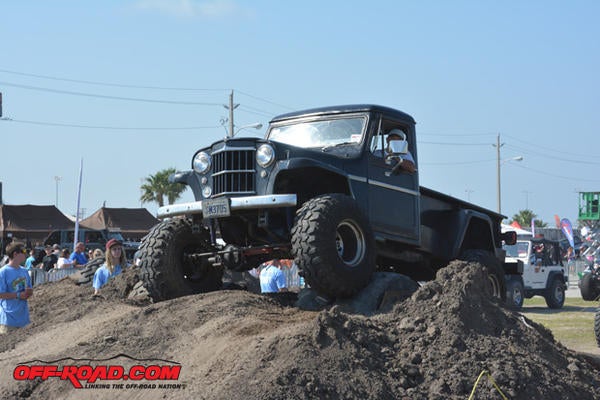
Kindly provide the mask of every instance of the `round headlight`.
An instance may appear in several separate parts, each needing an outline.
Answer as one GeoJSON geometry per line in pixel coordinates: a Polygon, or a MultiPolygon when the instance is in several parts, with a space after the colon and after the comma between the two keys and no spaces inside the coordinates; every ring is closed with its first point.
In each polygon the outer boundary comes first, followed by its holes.
{"type": "Polygon", "coordinates": [[[256,159],[258,164],[263,168],[268,166],[274,161],[275,157],[275,152],[272,146],[268,144],[263,144],[259,146],[256,152],[256,159]]]}
{"type": "Polygon", "coordinates": [[[210,155],[205,152],[201,152],[197,154],[196,155],[193,160],[193,167],[196,172],[204,174],[205,173],[210,169],[211,163],[211,159],[210,155]]]}
{"type": "Polygon", "coordinates": [[[205,198],[209,198],[211,196],[212,192],[212,190],[210,186],[207,186],[202,189],[202,193],[204,197],[205,198]]]}

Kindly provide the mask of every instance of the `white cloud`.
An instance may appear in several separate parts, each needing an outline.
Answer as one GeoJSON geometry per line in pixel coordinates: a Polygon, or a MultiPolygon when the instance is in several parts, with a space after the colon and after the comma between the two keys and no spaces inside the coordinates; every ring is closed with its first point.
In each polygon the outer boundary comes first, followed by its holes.
{"type": "Polygon", "coordinates": [[[172,15],[179,17],[198,18],[216,18],[235,15],[248,16],[252,15],[250,11],[241,7],[232,0],[209,0],[205,1],[201,0],[138,0],[135,4],[136,8],[144,10],[153,10],[162,13],[172,15]]]}

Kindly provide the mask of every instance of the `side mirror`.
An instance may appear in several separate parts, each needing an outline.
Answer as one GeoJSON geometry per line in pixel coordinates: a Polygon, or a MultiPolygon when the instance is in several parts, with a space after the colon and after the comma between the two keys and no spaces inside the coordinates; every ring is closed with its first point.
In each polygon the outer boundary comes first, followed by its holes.
{"type": "Polygon", "coordinates": [[[508,245],[512,245],[516,244],[517,240],[517,233],[514,231],[508,231],[506,232],[501,234],[501,239],[508,245]]]}
{"type": "Polygon", "coordinates": [[[408,152],[408,142],[405,140],[391,140],[388,145],[389,150],[394,154],[407,154],[408,152]]]}

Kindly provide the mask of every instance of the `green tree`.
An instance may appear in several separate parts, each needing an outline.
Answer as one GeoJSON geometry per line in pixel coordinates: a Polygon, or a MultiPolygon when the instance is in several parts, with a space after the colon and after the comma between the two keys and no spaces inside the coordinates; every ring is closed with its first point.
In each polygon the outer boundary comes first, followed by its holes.
{"type": "Polygon", "coordinates": [[[537,220],[537,215],[532,212],[534,211],[527,209],[523,209],[525,210],[520,210],[518,214],[515,214],[510,222],[511,223],[515,221],[518,222],[521,227],[526,228],[531,226],[532,219],[535,219],[535,227],[542,228],[547,227],[547,224],[541,220],[537,220]]]}
{"type": "Polygon", "coordinates": [[[170,175],[176,172],[176,168],[167,168],[145,178],[145,180],[141,187],[142,194],[140,198],[141,202],[144,203],[157,202],[160,207],[164,206],[165,197],[170,205],[180,198],[183,193],[187,188],[186,186],[179,183],[170,183],[168,179],[170,175]]]}

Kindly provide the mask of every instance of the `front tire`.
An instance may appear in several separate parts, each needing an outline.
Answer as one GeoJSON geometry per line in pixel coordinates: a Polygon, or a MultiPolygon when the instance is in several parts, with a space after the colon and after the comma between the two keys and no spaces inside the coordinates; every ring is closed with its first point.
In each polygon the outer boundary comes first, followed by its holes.
{"type": "Polygon", "coordinates": [[[583,300],[588,301],[593,301],[597,299],[600,294],[597,285],[596,274],[591,272],[583,275],[579,284],[581,295],[583,300]]]}
{"type": "Polygon", "coordinates": [[[554,278],[549,286],[546,290],[544,297],[546,301],[547,306],[552,309],[558,309],[563,307],[565,299],[565,286],[563,282],[558,278],[554,278]]]}
{"type": "Polygon", "coordinates": [[[162,222],[155,226],[145,238],[140,247],[139,252],[141,270],[140,275],[143,284],[151,298],[155,301],[161,301],[179,297],[190,294],[207,292],[217,290],[222,287],[223,269],[212,266],[204,259],[197,257],[193,253],[204,253],[212,250],[207,229],[202,229],[197,233],[192,232],[191,220],[178,218],[162,222]]]}
{"type": "Polygon", "coordinates": [[[506,300],[506,286],[505,282],[504,271],[500,262],[491,252],[479,249],[471,249],[465,251],[460,258],[461,260],[466,261],[476,262],[482,265],[487,270],[488,274],[489,291],[492,297],[497,299],[504,303],[506,300]]]}
{"type": "Polygon", "coordinates": [[[292,233],[292,252],[301,274],[310,287],[321,294],[332,297],[352,297],[369,283],[375,268],[375,245],[372,231],[368,220],[354,199],[342,194],[329,194],[316,197],[307,201],[298,211],[292,233]]]}

